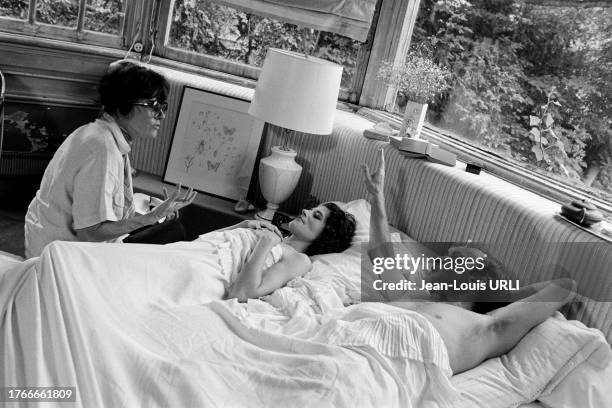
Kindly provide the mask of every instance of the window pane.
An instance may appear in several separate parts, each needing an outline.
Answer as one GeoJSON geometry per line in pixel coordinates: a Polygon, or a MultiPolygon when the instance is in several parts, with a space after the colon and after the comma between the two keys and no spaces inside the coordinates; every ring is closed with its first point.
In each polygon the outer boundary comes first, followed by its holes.
{"type": "Polygon", "coordinates": [[[357,55],[361,43],[346,37],[327,32],[309,33],[295,25],[248,13],[224,6],[218,5],[206,0],[175,0],[168,45],[174,47],[259,67],[263,62],[267,48],[272,47],[290,50],[300,50],[305,35],[308,44],[317,43],[313,55],[338,63],[344,67],[342,82],[342,87],[350,87],[354,73],[357,55]]]}
{"type": "Polygon", "coordinates": [[[29,7],[29,1],[25,0],[0,0],[0,16],[4,16],[22,19],[27,19],[29,7]]]}
{"type": "Polygon", "coordinates": [[[125,16],[125,0],[87,0],[86,6],[85,25],[86,30],[118,35],[122,35],[125,16]]]}
{"type": "Polygon", "coordinates": [[[38,0],[36,4],[36,18],[37,22],[66,27],[76,27],[78,14],[78,0],[38,0]]]}
{"type": "Polygon", "coordinates": [[[612,202],[612,51],[612,7],[577,7],[537,6],[521,1],[452,1],[422,0],[420,13],[413,36],[413,46],[428,51],[432,61],[450,70],[449,87],[430,101],[428,121],[474,144],[507,158],[517,164],[577,187],[612,202]]]}

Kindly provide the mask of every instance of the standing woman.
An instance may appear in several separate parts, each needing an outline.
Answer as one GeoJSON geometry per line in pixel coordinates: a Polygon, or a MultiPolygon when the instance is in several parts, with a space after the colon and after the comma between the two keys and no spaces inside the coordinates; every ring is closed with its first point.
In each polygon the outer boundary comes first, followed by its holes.
{"type": "Polygon", "coordinates": [[[140,228],[156,224],[160,219],[174,213],[192,202],[195,196],[191,189],[181,196],[180,188],[159,206],[144,215],[135,215],[130,161],[128,156],[133,141],[140,139],[155,139],[167,109],[168,83],[163,76],[146,67],[127,61],[122,61],[112,65],[102,78],[98,89],[104,112],[100,118],[75,130],[60,146],[46,169],[39,189],[29,206],[25,219],[25,250],[27,258],[39,256],[46,245],[54,240],[73,241],[110,241],[140,228]]]}

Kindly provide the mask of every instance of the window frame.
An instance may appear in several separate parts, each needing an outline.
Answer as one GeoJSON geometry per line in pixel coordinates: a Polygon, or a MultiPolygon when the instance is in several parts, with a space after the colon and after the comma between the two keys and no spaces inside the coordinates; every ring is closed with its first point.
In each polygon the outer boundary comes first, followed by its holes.
{"type": "Polygon", "coordinates": [[[104,46],[112,48],[124,48],[128,43],[127,38],[131,38],[136,21],[134,12],[136,3],[140,3],[146,0],[126,0],[126,6],[123,29],[121,34],[117,35],[92,31],[85,29],[85,14],[86,0],[79,0],[77,23],[75,27],[71,27],[57,26],[36,21],[36,10],[37,0],[29,0],[28,15],[26,19],[21,19],[8,16],[0,16],[0,26],[3,32],[24,35],[32,37],[41,37],[50,39],[89,44],[99,46],[104,46]]]}
{"type": "Polygon", "coordinates": [[[161,0],[158,21],[158,35],[156,39],[154,55],[180,62],[202,67],[253,80],[257,80],[260,69],[243,63],[228,61],[218,57],[202,54],[173,47],[165,44],[169,36],[172,23],[172,14],[174,7],[175,0],[161,0]]]}
{"type": "MultiPolygon", "coordinates": [[[[157,21],[158,35],[155,41],[153,55],[224,73],[230,75],[246,78],[255,82],[259,76],[260,68],[237,62],[229,61],[219,57],[202,54],[173,47],[166,44],[170,31],[175,0],[161,0],[157,21]]],[[[379,84],[372,85],[373,88],[387,87],[370,74],[369,78],[365,73],[374,69],[377,71],[379,63],[376,63],[376,68],[368,67],[373,61],[371,57],[371,53],[374,37],[375,28],[378,22],[380,8],[385,4],[390,5],[395,4],[395,9],[404,5],[409,5],[414,8],[416,3],[416,10],[418,14],[418,6],[421,0],[378,0],[372,24],[368,38],[363,44],[358,53],[355,73],[352,86],[348,88],[341,88],[338,100],[357,103],[362,94],[365,81],[373,81],[379,84]]],[[[375,33],[386,31],[389,32],[385,38],[394,38],[397,27],[382,22],[380,27],[385,27],[375,33]]],[[[228,6],[229,1],[225,0],[217,4],[228,6]]],[[[391,20],[392,13],[388,16],[391,20]]]]}
{"type": "MultiPolygon", "coordinates": [[[[425,122],[421,134],[421,138],[432,142],[457,155],[458,160],[467,163],[475,163],[482,166],[482,170],[531,192],[535,193],[559,204],[565,204],[572,200],[581,200],[586,198],[608,217],[612,216],[612,203],[611,203],[577,187],[521,166],[481,147],[472,144],[446,130],[425,122]]],[[[396,130],[401,127],[402,117],[398,114],[386,112],[365,107],[361,107],[356,113],[374,122],[387,122],[396,130]]]]}
{"type": "MultiPolygon", "coordinates": [[[[145,46],[142,56],[145,60],[153,46],[151,62],[181,70],[209,76],[222,80],[254,88],[261,69],[243,63],[228,61],[221,58],[183,50],[163,45],[169,34],[174,0],[127,0],[123,32],[118,36],[84,30],[84,10],[85,0],[80,0],[78,28],[58,27],[35,22],[35,10],[36,0],[30,0],[28,18],[24,20],[5,16],[0,17],[0,29],[4,32],[80,44],[88,44],[127,51],[136,39],[145,46]],[[157,36],[152,35],[151,27],[157,28],[157,36]]],[[[401,121],[401,116],[379,111],[394,104],[396,90],[379,80],[376,75],[382,61],[391,61],[395,64],[401,64],[409,47],[421,0],[378,0],[368,39],[359,50],[352,88],[340,90],[339,101],[345,101],[358,106],[367,118],[376,121],[386,121],[397,127],[401,121]]],[[[570,199],[578,199],[586,197],[608,214],[612,214],[612,204],[574,186],[567,186],[560,181],[501,159],[493,153],[466,142],[426,123],[424,133],[425,137],[455,153],[464,161],[478,161],[484,163],[487,171],[529,190],[561,203],[570,199]]]]}

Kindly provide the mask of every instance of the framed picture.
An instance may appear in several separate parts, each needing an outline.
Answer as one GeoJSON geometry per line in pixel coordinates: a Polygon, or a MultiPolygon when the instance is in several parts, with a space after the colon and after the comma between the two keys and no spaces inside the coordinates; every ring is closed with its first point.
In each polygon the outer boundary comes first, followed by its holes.
{"type": "Polygon", "coordinates": [[[171,146],[164,174],[164,181],[191,187],[198,191],[233,200],[245,198],[251,179],[263,129],[264,122],[248,115],[249,101],[226,96],[185,86],[175,125],[171,146]]]}

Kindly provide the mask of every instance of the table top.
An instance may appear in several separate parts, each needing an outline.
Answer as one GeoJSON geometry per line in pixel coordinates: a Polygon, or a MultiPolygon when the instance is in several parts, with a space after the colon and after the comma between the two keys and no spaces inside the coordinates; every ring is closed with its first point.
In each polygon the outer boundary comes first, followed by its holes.
{"type": "MultiPolygon", "coordinates": [[[[211,209],[224,214],[244,219],[252,219],[256,211],[255,210],[244,213],[238,213],[234,211],[235,201],[212,196],[205,193],[198,192],[198,193],[192,204],[201,207],[211,209]]],[[[146,194],[155,197],[163,197],[163,188],[165,187],[169,194],[176,188],[173,184],[164,182],[160,176],[155,175],[148,173],[139,171],[133,179],[133,185],[134,191],[146,194]]]]}

